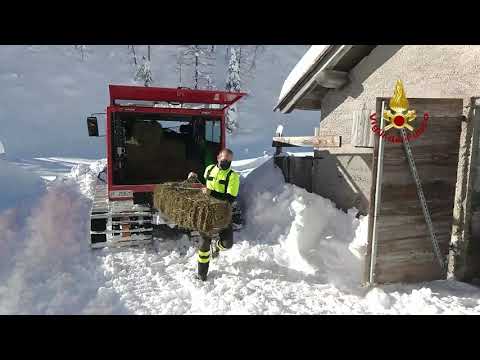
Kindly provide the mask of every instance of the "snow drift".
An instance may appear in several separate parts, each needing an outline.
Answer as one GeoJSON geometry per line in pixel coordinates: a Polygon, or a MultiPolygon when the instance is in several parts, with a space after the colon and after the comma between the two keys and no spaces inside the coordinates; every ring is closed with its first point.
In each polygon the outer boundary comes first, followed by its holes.
{"type": "MultiPolygon", "coordinates": [[[[2,275],[7,275],[5,279],[0,278],[0,313],[37,314],[59,314],[80,313],[84,310],[89,313],[103,313],[108,292],[103,291],[100,285],[106,281],[99,269],[99,259],[91,253],[87,245],[89,201],[80,193],[78,183],[64,179],[50,186],[44,195],[38,202],[23,225],[9,213],[0,217],[0,224],[5,225],[6,239],[2,236],[0,244],[9,256],[4,256],[8,263],[8,268],[4,266],[2,275]]],[[[107,313],[120,311],[122,309],[110,304],[107,313]]],[[[2,259],[5,254],[2,250],[2,259]]]]}

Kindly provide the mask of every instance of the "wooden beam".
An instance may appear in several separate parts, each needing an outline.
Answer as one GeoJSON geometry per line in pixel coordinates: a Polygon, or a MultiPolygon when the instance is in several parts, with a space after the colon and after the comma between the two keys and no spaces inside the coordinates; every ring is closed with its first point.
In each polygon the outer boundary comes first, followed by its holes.
{"type": "Polygon", "coordinates": [[[323,70],[317,75],[315,79],[316,83],[323,87],[330,89],[336,89],[340,88],[348,83],[348,74],[347,72],[331,70],[323,70]]]}
{"type": "Polygon", "coordinates": [[[295,106],[295,109],[302,110],[307,110],[312,111],[321,110],[321,102],[320,97],[316,98],[303,98],[299,100],[295,106]]]}
{"type": "Polygon", "coordinates": [[[273,142],[272,146],[275,147],[279,146],[290,147],[296,146],[301,147],[317,147],[321,148],[328,147],[341,147],[341,136],[304,136],[302,137],[273,137],[273,142]]]}
{"type": "Polygon", "coordinates": [[[352,155],[373,154],[373,150],[372,148],[368,148],[354,147],[353,145],[349,144],[342,144],[342,146],[340,147],[314,147],[314,151],[327,151],[330,153],[328,154],[337,155],[352,155]]]}

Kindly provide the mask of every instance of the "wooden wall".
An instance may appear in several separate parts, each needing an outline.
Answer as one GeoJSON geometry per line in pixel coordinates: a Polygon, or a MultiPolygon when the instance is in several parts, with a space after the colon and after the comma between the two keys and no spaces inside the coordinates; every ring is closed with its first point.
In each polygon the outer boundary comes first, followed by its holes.
{"type": "MultiPolygon", "coordinates": [[[[376,243],[376,255],[374,261],[374,283],[427,281],[441,278],[441,270],[434,254],[431,240],[421,208],[414,180],[411,174],[402,143],[396,144],[385,141],[383,165],[383,183],[378,218],[370,217],[370,229],[366,271],[365,275],[367,279],[370,268],[370,259],[372,252],[372,234],[373,222],[376,221],[378,232],[376,243]]],[[[410,142],[417,168],[431,215],[434,228],[443,256],[447,256],[451,236],[452,216],[457,178],[457,169],[463,106],[463,99],[409,99],[410,107],[417,111],[417,119],[421,120],[424,112],[429,112],[430,117],[426,131],[417,139],[410,142]]],[[[376,172],[379,138],[375,138],[373,179],[370,201],[370,214],[374,213],[376,172]]],[[[388,105],[388,99],[377,99],[377,114],[381,113],[381,101],[385,100],[388,105]]],[[[391,129],[388,133],[400,136],[399,130],[391,129]]],[[[415,128],[420,125],[420,121],[416,120],[415,128]]]]}

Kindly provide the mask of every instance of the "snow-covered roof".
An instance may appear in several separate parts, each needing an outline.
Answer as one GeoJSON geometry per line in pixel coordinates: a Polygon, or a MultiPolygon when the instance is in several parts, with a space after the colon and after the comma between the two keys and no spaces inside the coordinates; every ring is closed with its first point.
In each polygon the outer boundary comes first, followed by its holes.
{"type": "Polygon", "coordinates": [[[281,90],[278,102],[280,103],[285,97],[287,93],[291,91],[293,87],[313,66],[326,51],[331,45],[312,45],[310,48],[292,70],[286,79],[281,90]]]}
{"type": "Polygon", "coordinates": [[[363,58],[369,54],[376,45],[312,45],[306,53],[300,60],[290,73],[285,81],[281,90],[279,100],[273,111],[279,110],[283,113],[289,113],[295,108],[306,110],[320,110],[322,98],[331,89],[338,89],[348,83],[348,74],[350,70],[360,62],[363,58]]]}

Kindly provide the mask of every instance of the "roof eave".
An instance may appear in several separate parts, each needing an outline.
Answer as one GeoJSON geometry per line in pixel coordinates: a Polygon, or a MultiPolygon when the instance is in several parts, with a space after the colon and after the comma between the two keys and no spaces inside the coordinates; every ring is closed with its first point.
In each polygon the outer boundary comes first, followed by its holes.
{"type": "Polygon", "coordinates": [[[278,103],[275,107],[273,111],[279,111],[283,113],[290,113],[294,108],[299,99],[315,84],[317,78],[321,75],[322,71],[328,70],[334,67],[347,51],[348,52],[354,45],[332,45],[312,66],[300,79],[292,88],[278,103]]]}

